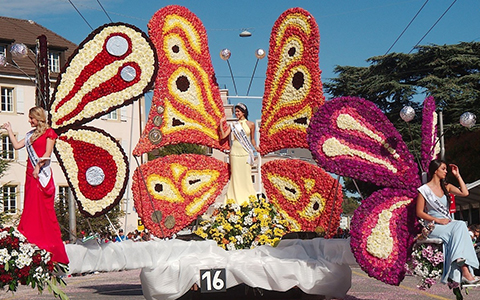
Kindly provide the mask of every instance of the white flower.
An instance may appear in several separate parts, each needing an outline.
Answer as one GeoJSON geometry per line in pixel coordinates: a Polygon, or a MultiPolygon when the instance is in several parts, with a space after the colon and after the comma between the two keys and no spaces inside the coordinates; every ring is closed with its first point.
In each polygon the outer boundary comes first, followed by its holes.
{"type": "Polygon", "coordinates": [[[237,223],[238,219],[239,221],[239,216],[237,215],[232,214],[228,219],[229,222],[232,223],[237,223]]]}
{"type": "Polygon", "coordinates": [[[243,221],[244,225],[245,225],[249,226],[253,224],[253,218],[252,220],[251,216],[247,215],[249,216],[246,216],[244,219],[244,223],[243,221]]]}
{"type": "Polygon", "coordinates": [[[11,259],[11,255],[9,254],[7,249],[3,248],[5,249],[0,249],[0,264],[5,264],[11,259]]]}

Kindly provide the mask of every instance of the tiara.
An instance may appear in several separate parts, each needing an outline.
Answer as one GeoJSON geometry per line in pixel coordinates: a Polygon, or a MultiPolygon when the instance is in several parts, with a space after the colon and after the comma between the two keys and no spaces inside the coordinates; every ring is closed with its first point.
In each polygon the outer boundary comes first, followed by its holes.
{"type": "Polygon", "coordinates": [[[236,107],[240,107],[244,110],[247,110],[247,108],[245,104],[241,103],[238,103],[234,106],[236,107]]]}

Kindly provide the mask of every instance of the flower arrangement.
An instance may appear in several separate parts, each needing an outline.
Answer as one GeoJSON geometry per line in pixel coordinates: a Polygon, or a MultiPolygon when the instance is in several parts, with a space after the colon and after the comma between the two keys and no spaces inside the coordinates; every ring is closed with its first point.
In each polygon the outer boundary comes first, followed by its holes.
{"type": "Polygon", "coordinates": [[[413,198],[416,194],[412,191],[406,191],[386,188],[375,193],[363,201],[361,206],[355,210],[351,225],[351,249],[358,263],[367,274],[386,283],[398,286],[403,279],[406,271],[405,267],[413,242],[413,235],[415,220],[413,198]]]}
{"type": "Polygon", "coordinates": [[[325,237],[330,238],[334,236],[339,225],[343,198],[342,188],[338,181],[333,178],[321,168],[306,162],[299,160],[276,160],[265,163],[262,167],[262,180],[266,192],[270,201],[281,214],[283,218],[287,220],[292,231],[306,231],[325,232],[325,237]]]}
{"type": "Polygon", "coordinates": [[[156,86],[163,87],[155,89],[148,120],[140,140],[133,152],[135,156],[165,145],[180,143],[187,143],[198,144],[222,150],[228,150],[228,140],[220,140],[218,132],[220,121],[224,116],[223,104],[215,77],[208,46],[207,33],[200,19],[186,8],[176,5],[170,5],[157,11],[148,24],[150,37],[155,45],[159,59],[159,73],[156,80],[156,86]],[[160,137],[152,139],[152,135],[160,137]]]}
{"type": "Polygon", "coordinates": [[[309,148],[306,139],[308,124],[315,108],[324,103],[318,58],[319,48],[319,32],[317,24],[312,15],[302,8],[291,8],[283,13],[274,24],[271,35],[262,111],[262,123],[260,127],[260,151],[262,155],[273,151],[286,148],[309,148]]]}
{"type": "Polygon", "coordinates": [[[54,92],[54,98],[50,106],[52,127],[59,133],[75,126],[83,124],[93,119],[110,112],[120,107],[131,103],[152,88],[157,69],[157,60],[154,48],[147,36],[139,29],[131,25],[120,23],[103,25],[91,33],[78,47],[65,66],[54,92]]]}
{"type": "Polygon", "coordinates": [[[221,193],[229,178],[229,169],[227,164],[211,157],[195,154],[184,154],[182,155],[171,155],[156,159],[140,166],[134,172],[132,189],[137,212],[145,225],[155,235],[161,237],[169,237],[190,224],[210,206],[221,193]]]}
{"type": "Polygon", "coordinates": [[[425,290],[435,284],[441,277],[443,270],[444,255],[443,254],[443,246],[440,244],[423,243],[421,244],[414,244],[410,260],[408,263],[408,268],[412,274],[420,278],[420,284],[416,286],[423,290],[425,290]]]}
{"type": "Polygon", "coordinates": [[[422,170],[426,171],[430,162],[435,159],[440,151],[440,145],[437,141],[437,117],[435,101],[433,97],[428,97],[424,100],[423,107],[422,132],[421,156],[422,170]]]}
{"type": "Polygon", "coordinates": [[[127,182],[129,175],[129,169],[127,157],[123,149],[115,139],[104,131],[93,127],[87,127],[85,126],[78,129],[71,129],[59,136],[56,145],[55,150],[61,166],[77,201],[80,211],[85,215],[89,217],[94,217],[102,215],[119,203],[126,188],[127,182]]]}
{"type": "Polygon", "coordinates": [[[413,156],[409,151],[401,136],[390,121],[386,117],[372,102],[353,97],[343,97],[329,101],[322,106],[312,119],[308,132],[308,140],[313,157],[326,171],[370,182],[380,186],[394,187],[404,189],[409,189],[420,186],[420,178],[416,176],[418,169],[413,156]]]}
{"type": "Polygon", "coordinates": [[[195,233],[205,239],[210,239],[217,242],[219,246],[227,250],[248,249],[267,244],[274,246],[278,243],[287,230],[288,223],[282,219],[280,215],[271,204],[263,198],[257,200],[255,196],[251,196],[249,203],[246,202],[241,205],[236,204],[233,200],[228,200],[226,204],[218,206],[210,217],[200,222],[199,226],[195,233]]]}
{"type": "Polygon", "coordinates": [[[50,253],[37,247],[36,245],[28,243],[27,239],[16,229],[12,227],[7,227],[0,230],[0,288],[15,292],[19,284],[31,286],[33,288],[37,288],[41,293],[47,285],[54,295],[64,299],[69,299],[59,288],[57,284],[65,285],[64,281],[56,275],[59,271],[65,272],[67,267],[61,264],[52,262],[50,253]]]}

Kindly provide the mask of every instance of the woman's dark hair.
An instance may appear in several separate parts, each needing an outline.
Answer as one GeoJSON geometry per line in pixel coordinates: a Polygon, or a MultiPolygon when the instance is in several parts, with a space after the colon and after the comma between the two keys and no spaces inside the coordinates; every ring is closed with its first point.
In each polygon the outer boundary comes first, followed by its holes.
{"type": "Polygon", "coordinates": [[[242,103],[237,103],[234,108],[237,109],[239,109],[244,115],[245,119],[248,119],[248,109],[246,105],[242,103]]]}
{"type": "MultiPolygon", "coordinates": [[[[444,160],[439,159],[435,159],[430,162],[428,170],[428,181],[430,181],[433,177],[433,175],[439,167],[443,164],[447,165],[448,166],[444,160]]],[[[449,193],[446,187],[447,183],[445,179],[441,179],[440,181],[440,185],[447,199],[447,209],[449,209],[451,204],[451,198],[449,193]]]]}

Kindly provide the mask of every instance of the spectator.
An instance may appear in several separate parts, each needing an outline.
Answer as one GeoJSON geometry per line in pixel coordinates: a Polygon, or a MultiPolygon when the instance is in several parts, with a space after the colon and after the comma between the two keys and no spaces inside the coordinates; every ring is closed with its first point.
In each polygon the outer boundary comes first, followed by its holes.
{"type": "Polygon", "coordinates": [[[119,229],[117,237],[115,238],[115,242],[121,242],[127,240],[127,238],[124,234],[124,233],[123,229],[119,229]]]}

